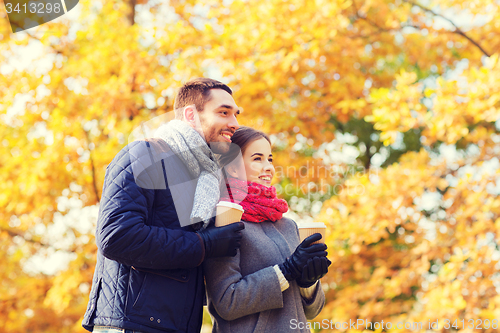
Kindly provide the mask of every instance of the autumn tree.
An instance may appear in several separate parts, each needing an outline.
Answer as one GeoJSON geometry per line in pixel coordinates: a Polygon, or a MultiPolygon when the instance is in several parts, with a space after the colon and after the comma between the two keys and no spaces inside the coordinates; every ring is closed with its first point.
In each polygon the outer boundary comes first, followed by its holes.
{"type": "Polygon", "coordinates": [[[171,109],[173,89],[188,77],[203,75],[202,66],[198,71],[182,64],[190,59],[189,51],[184,57],[182,49],[185,38],[193,38],[197,35],[186,28],[186,34],[179,33],[184,24],[173,16],[171,26],[163,27],[163,36],[160,41],[151,43],[147,17],[132,19],[129,4],[117,1],[80,4],[75,10],[76,18],[62,18],[25,33],[12,34],[4,13],[2,23],[0,95],[1,133],[0,250],[4,259],[1,272],[0,329],[7,332],[69,332],[82,331],[81,320],[86,307],[95,261],[94,227],[83,232],[78,228],[84,224],[95,224],[95,214],[86,218],[85,208],[98,206],[106,166],[117,152],[127,143],[131,131],[142,122],[171,109]],[[29,258],[34,255],[45,256],[55,252],[71,254],[73,259],[67,269],[53,276],[37,272],[28,272],[29,258]],[[58,246],[59,240],[51,238],[50,230],[61,217],[70,221],[63,226],[62,238],[70,241],[58,246]],[[19,63],[19,57],[27,58],[23,65],[19,63]],[[77,217],[67,217],[76,211],[77,217]]]}
{"type": "Polygon", "coordinates": [[[172,109],[175,88],[196,75],[218,77],[233,88],[236,102],[244,109],[240,122],[271,133],[276,154],[277,185],[297,218],[323,220],[329,225],[327,239],[332,268],[324,280],[328,303],[318,319],[425,322],[439,320],[439,331],[445,331],[444,320],[466,319],[457,330],[467,331],[468,319],[486,321],[498,318],[498,227],[500,203],[498,196],[500,92],[495,79],[500,76],[500,14],[498,1],[325,0],[216,1],[198,2],[175,0],[167,4],[157,1],[101,1],[79,4],[73,13],[24,33],[11,34],[7,19],[1,20],[0,111],[1,150],[0,159],[0,251],[4,259],[1,272],[0,327],[7,332],[79,332],[93,272],[96,249],[92,230],[106,166],[140,124],[172,109]],[[55,275],[29,271],[30,257],[58,252],[72,254],[68,268],[55,275]],[[60,221],[68,221],[60,241],[49,238],[51,229],[60,221]]]}

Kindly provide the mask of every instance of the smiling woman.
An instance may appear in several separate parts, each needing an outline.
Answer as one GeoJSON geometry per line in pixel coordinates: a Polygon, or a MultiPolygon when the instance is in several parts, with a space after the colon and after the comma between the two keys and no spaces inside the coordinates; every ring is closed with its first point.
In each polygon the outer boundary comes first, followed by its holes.
{"type": "Polygon", "coordinates": [[[238,132],[238,135],[234,137],[233,143],[236,150],[241,150],[242,155],[242,159],[235,159],[226,166],[226,170],[232,177],[267,186],[271,186],[271,181],[274,176],[275,172],[269,137],[265,134],[243,126],[238,132]]]}
{"type": "MultiPolygon", "coordinates": [[[[293,221],[282,216],[289,209],[286,201],[276,197],[276,189],[270,184],[275,173],[270,140],[266,134],[248,127],[241,127],[234,133],[229,151],[221,156],[220,162],[225,168],[230,177],[227,182],[228,192],[223,191],[221,201],[231,201],[240,203],[244,211],[242,218],[245,227],[242,233],[240,252],[234,257],[227,257],[206,261],[204,266],[209,304],[208,308],[214,322],[214,332],[282,332],[290,330],[290,320],[295,319],[304,322],[317,316],[323,307],[325,298],[318,280],[327,273],[329,264],[325,244],[310,244],[321,238],[321,234],[314,234],[300,243],[297,226],[293,221]]],[[[304,333],[309,330],[302,327],[299,331],[304,333]]]]}

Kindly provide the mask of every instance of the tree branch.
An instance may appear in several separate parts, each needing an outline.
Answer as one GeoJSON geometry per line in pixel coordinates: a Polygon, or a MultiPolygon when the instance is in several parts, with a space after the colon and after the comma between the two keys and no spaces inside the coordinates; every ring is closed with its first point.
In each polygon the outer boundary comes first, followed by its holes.
{"type": "MultiPolygon", "coordinates": [[[[91,167],[92,177],[92,183],[95,196],[98,203],[100,202],[100,198],[97,186],[96,179],[96,173],[94,161],[92,156],[92,152],[89,147],[89,150],[89,159],[91,167]]],[[[83,131],[85,133],[87,141],[87,147],[91,146],[90,145],[91,141],[90,140],[89,134],[84,128],[83,131]]]]}
{"type": "Polygon", "coordinates": [[[395,31],[400,31],[405,28],[408,27],[415,28],[413,29],[419,30],[422,28],[419,26],[414,25],[410,24],[402,24],[397,28],[392,28],[382,27],[375,22],[369,19],[366,15],[362,15],[360,14],[356,4],[353,0],[353,5],[355,12],[355,17],[357,18],[365,21],[371,25],[377,28],[378,31],[374,32],[370,34],[363,35],[361,34],[352,36],[350,37],[359,38],[368,38],[373,36],[378,35],[381,33],[387,32],[387,33],[395,31]]]}
{"type": "Polygon", "coordinates": [[[380,35],[382,33],[387,33],[395,31],[401,31],[403,28],[408,27],[415,28],[413,29],[420,30],[421,28],[422,27],[409,24],[401,25],[400,27],[396,28],[382,28],[380,27],[375,23],[362,16],[357,16],[358,18],[366,21],[370,24],[374,26],[379,30],[368,34],[363,34],[351,35],[345,36],[352,39],[353,38],[361,38],[365,39],[376,36],[380,35]]]}
{"type": "Polygon", "coordinates": [[[372,142],[368,141],[367,142],[363,142],[365,143],[366,151],[366,160],[364,164],[365,169],[366,171],[370,170],[371,164],[371,159],[373,156],[374,155],[370,153],[370,148],[372,147],[370,143],[372,142]]]}
{"type": "Polygon", "coordinates": [[[73,253],[76,252],[76,248],[73,244],[72,248],[66,249],[56,247],[52,244],[46,243],[40,240],[33,239],[33,238],[20,231],[10,228],[0,227],[0,231],[5,231],[9,236],[14,237],[21,237],[24,241],[41,246],[45,248],[51,248],[55,250],[56,251],[61,251],[69,253],[73,253]]]}
{"type": "Polygon", "coordinates": [[[100,200],[96,180],[96,175],[95,166],[92,155],[92,152],[90,152],[89,161],[90,159],[91,166],[92,176],[94,193],[97,201],[99,204],[100,200]]]}
{"type": "Polygon", "coordinates": [[[418,7],[425,11],[443,19],[447,21],[451,24],[452,24],[455,29],[453,32],[462,36],[468,40],[479,49],[482,53],[488,57],[490,57],[490,55],[485,51],[481,45],[470,37],[457,26],[452,20],[447,18],[442,15],[437,13],[430,9],[411,0],[402,0],[405,2],[418,7]]]}
{"type": "Polygon", "coordinates": [[[0,231],[4,231],[8,233],[11,237],[16,237],[16,236],[20,237],[26,241],[35,244],[40,245],[40,246],[49,248],[49,247],[53,248],[54,247],[50,244],[45,243],[41,241],[34,240],[33,238],[29,237],[26,236],[26,235],[19,231],[14,231],[13,229],[3,228],[5,227],[0,227],[0,231]]]}
{"type": "MultiPolygon", "coordinates": [[[[43,43],[41,39],[30,32],[31,31],[25,30],[21,30],[25,33],[31,38],[41,43],[45,46],[49,46],[56,54],[64,54],[63,49],[56,48],[54,44],[47,45],[44,43],[43,43]]],[[[12,21],[11,24],[12,25],[17,27],[23,29],[20,25],[15,22],[12,21]]]]}
{"type": "Polygon", "coordinates": [[[134,25],[135,23],[135,8],[137,1],[138,0],[129,0],[130,10],[128,17],[130,26],[134,25]]]}
{"type": "Polygon", "coordinates": [[[363,15],[360,15],[359,11],[355,2],[356,1],[353,1],[353,5],[355,10],[355,16],[358,18],[366,21],[373,26],[377,28],[379,32],[389,32],[393,30],[394,29],[389,29],[381,27],[376,23],[375,22],[370,20],[367,16],[363,15]]]}

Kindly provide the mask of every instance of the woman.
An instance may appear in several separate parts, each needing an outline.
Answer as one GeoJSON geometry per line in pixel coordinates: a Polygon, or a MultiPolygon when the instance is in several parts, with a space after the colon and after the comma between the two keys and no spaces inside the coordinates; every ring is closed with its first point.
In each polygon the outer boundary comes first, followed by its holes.
{"type": "Polygon", "coordinates": [[[316,317],[323,307],[325,299],[319,280],[327,273],[330,262],[326,257],[326,244],[310,244],[322,238],[320,234],[314,234],[300,243],[296,222],[281,216],[288,208],[286,201],[276,198],[276,189],[270,185],[274,174],[270,141],[266,134],[247,127],[240,127],[232,137],[232,149],[221,157],[221,163],[229,176],[227,182],[228,191],[224,191],[221,200],[239,202],[245,210],[241,220],[245,223],[240,250],[235,257],[226,257],[207,260],[204,265],[204,269],[209,302],[208,306],[213,322],[213,332],[232,332],[236,333],[255,332],[310,332],[305,326],[308,320],[316,317]]]}

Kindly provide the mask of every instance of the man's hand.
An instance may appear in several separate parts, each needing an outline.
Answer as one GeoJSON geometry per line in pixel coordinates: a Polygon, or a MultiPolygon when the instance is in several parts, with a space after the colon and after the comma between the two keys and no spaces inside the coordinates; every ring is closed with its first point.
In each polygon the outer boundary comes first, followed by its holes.
{"type": "Polygon", "coordinates": [[[243,222],[237,222],[225,226],[205,229],[198,232],[202,239],[205,247],[205,258],[209,258],[229,256],[235,256],[237,253],[237,249],[241,246],[242,232],[241,232],[245,227],[243,222]]]}

